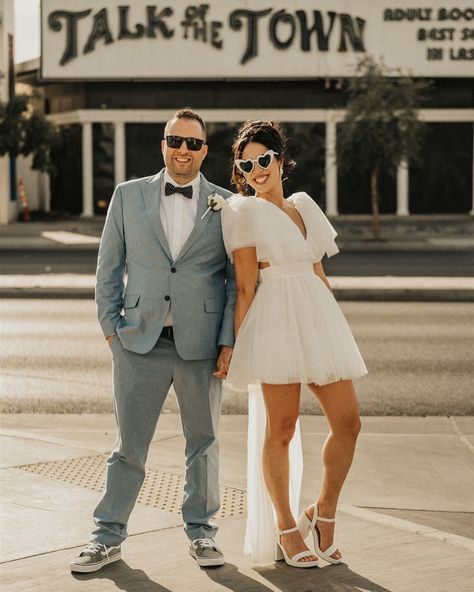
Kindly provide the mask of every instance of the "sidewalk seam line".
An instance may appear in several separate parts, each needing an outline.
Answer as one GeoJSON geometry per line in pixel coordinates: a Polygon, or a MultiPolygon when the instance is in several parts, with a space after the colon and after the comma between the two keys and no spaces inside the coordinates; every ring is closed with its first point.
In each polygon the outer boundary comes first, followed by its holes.
{"type": "Polygon", "coordinates": [[[452,513],[457,514],[465,514],[472,515],[473,513],[472,511],[464,510],[433,510],[429,509],[409,508],[390,507],[374,506],[357,506],[357,507],[368,510],[384,510],[403,511],[424,512],[444,514],[452,513]]]}
{"type": "MultiPolygon", "coordinates": [[[[25,440],[28,441],[38,442],[50,444],[55,445],[62,447],[71,448],[86,452],[94,452],[96,449],[85,448],[81,446],[76,446],[73,444],[60,442],[52,440],[41,438],[28,437],[19,435],[11,434],[6,434],[0,431],[0,437],[5,437],[25,440]]],[[[52,461],[38,461],[30,464],[37,464],[37,462],[54,462],[52,461]]],[[[97,454],[107,454],[107,452],[97,452],[97,454]]],[[[9,468],[14,468],[19,465],[16,465],[9,468]]]]}
{"type": "MultiPolygon", "coordinates": [[[[63,551],[70,550],[80,547],[85,546],[87,543],[82,543],[80,544],[61,548],[45,552],[21,557],[3,561],[0,561],[0,565],[5,565],[5,564],[48,555],[56,553],[63,551]]],[[[170,526],[136,533],[128,535],[127,539],[156,532],[175,529],[182,528],[181,524],[178,526],[170,526]]]]}
{"type": "Polygon", "coordinates": [[[355,506],[350,504],[341,504],[338,510],[353,517],[372,522],[382,525],[428,538],[458,546],[473,552],[474,550],[474,540],[465,537],[422,525],[407,520],[376,512],[372,512],[362,507],[355,506]]]}

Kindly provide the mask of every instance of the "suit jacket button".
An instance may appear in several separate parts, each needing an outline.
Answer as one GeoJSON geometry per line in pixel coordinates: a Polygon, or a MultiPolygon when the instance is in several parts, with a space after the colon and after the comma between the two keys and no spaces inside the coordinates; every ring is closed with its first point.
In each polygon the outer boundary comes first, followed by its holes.
{"type": "Polygon", "coordinates": [[[170,297],[171,296],[167,295],[164,297],[165,301],[170,301],[170,297]]]}
{"type": "Polygon", "coordinates": [[[171,267],[171,271],[172,273],[176,273],[176,271],[177,271],[175,267],[171,267]]]}

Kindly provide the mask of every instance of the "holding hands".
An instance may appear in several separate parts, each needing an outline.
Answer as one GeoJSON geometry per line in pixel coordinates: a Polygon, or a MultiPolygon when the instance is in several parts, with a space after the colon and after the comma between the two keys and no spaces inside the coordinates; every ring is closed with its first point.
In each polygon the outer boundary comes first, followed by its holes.
{"type": "Polygon", "coordinates": [[[214,376],[218,378],[224,379],[226,378],[231,359],[232,358],[233,348],[228,346],[222,346],[218,357],[216,363],[216,369],[213,373],[214,376]]]}

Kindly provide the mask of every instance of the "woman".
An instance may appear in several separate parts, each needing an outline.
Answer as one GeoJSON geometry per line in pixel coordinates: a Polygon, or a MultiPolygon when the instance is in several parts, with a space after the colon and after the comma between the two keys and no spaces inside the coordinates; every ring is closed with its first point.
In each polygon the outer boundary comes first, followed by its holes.
{"type": "MultiPolygon", "coordinates": [[[[233,181],[241,193],[231,197],[222,211],[223,236],[227,251],[234,264],[238,294],[235,313],[236,342],[226,381],[235,388],[263,394],[266,422],[262,453],[263,476],[277,522],[276,559],[284,559],[290,565],[303,568],[316,566],[320,557],[331,563],[339,563],[343,559],[334,542],[334,520],[339,494],[351,464],[360,424],[356,394],[351,380],[366,375],[366,369],[346,321],[333,296],[321,262],[324,253],[330,256],[339,252],[334,240],[336,233],[316,203],[306,193],[297,193],[284,199],[282,180],[295,163],[287,157],[283,131],[278,124],[270,121],[254,121],[242,124],[233,146],[233,181]],[[330,432],[323,449],[323,482],[316,502],[303,512],[296,523],[292,508],[296,513],[295,491],[299,494],[298,482],[289,487],[290,474],[289,447],[297,427],[301,384],[306,384],[318,400],[330,426],[330,432]],[[304,540],[310,531],[313,536],[314,551],[308,549],[304,540]]],[[[258,563],[268,558],[268,520],[263,519],[265,502],[255,483],[249,482],[249,517],[246,536],[246,548],[258,563]],[[254,504],[261,508],[255,512],[254,504]]],[[[249,454],[258,457],[258,429],[254,437],[249,435],[249,454]]],[[[258,425],[250,416],[250,409],[259,410],[258,401],[249,408],[249,425],[258,425]]],[[[249,465],[249,476],[255,467],[249,465]]]]}

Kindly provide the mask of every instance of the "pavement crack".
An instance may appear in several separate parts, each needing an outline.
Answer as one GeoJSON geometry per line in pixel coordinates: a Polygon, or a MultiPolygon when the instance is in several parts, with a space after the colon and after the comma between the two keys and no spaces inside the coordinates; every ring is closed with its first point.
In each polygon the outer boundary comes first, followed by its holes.
{"type": "Polygon", "coordinates": [[[64,442],[53,439],[37,437],[29,437],[27,436],[2,432],[0,433],[0,437],[14,438],[17,439],[36,442],[46,443],[54,445],[61,447],[69,448],[73,448],[78,451],[90,452],[94,452],[97,454],[103,454],[103,452],[98,452],[94,449],[87,448],[80,445],[72,444],[69,442],[64,442]]]}
{"type": "Polygon", "coordinates": [[[470,451],[474,453],[474,446],[466,437],[461,431],[455,420],[453,416],[449,416],[449,419],[454,431],[459,437],[459,438],[470,450],[470,451]]]}
{"type": "Polygon", "coordinates": [[[22,507],[27,508],[31,508],[36,510],[40,510],[48,512],[55,512],[55,510],[34,505],[30,504],[23,504],[16,502],[11,502],[12,504],[13,505],[22,507]]]}

